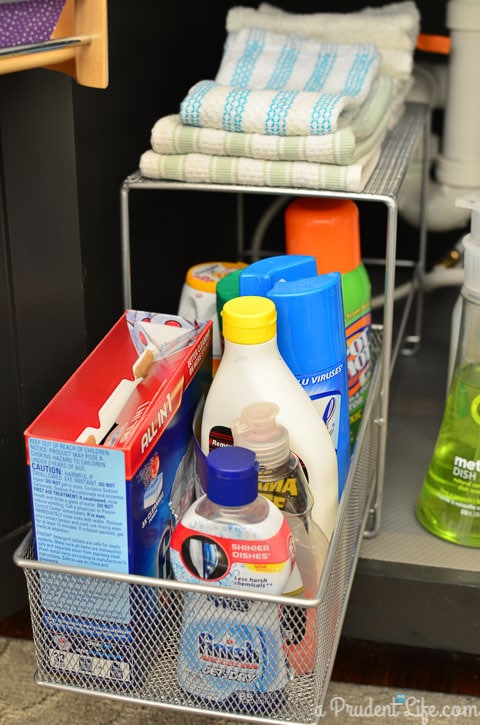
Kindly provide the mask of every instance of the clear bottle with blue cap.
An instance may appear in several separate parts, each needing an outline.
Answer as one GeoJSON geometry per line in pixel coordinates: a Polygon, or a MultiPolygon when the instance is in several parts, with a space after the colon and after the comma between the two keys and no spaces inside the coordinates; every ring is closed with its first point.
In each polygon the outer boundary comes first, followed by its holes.
{"type": "MultiPolygon", "coordinates": [[[[171,545],[171,560],[174,577],[178,580],[197,584],[206,583],[237,589],[247,589],[258,593],[281,594],[295,564],[295,542],[288,523],[279,509],[270,501],[258,493],[258,463],[254,452],[238,445],[214,449],[206,458],[206,492],[189,507],[174,530],[171,545]]],[[[178,681],[182,689],[209,707],[267,716],[274,714],[285,698],[289,680],[289,667],[285,652],[279,605],[275,603],[186,591],[182,619],[177,668],[178,681]]]]}

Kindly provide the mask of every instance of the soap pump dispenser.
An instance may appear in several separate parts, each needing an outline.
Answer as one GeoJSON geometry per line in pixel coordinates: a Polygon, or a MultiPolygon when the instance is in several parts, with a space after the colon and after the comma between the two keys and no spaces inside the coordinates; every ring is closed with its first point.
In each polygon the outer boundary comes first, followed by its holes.
{"type": "Polygon", "coordinates": [[[461,311],[457,345],[454,359],[452,376],[443,417],[432,457],[416,507],[417,518],[427,530],[439,537],[460,545],[480,548],[480,242],[480,193],[457,201],[461,205],[472,209],[471,234],[463,238],[465,272],[461,295],[461,311]]]}
{"type": "Polygon", "coordinates": [[[313,496],[301,464],[297,456],[290,448],[290,441],[288,429],[277,421],[279,406],[269,401],[258,401],[243,408],[240,417],[231,422],[234,444],[254,451],[259,465],[258,480],[259,493],[269,499],[284,513],[295,539],[298,567],[303,581],[304,591],[307,597],[315,597],[328,550],[328,539],[320,526],[316,524],[312,517],[313,496]]]}
{"type": "MultiPolygon", "coordinates": [[[[259,466],[258,475],[258,491],[284,513],[295,541],[296,559],[295,566],[283,592],[285,596],[297,596],[311,598],[316,596],[328,551],[329,542],[325,534],[312,518],[313,497],[298,457],[291,451],[288,429],[276,421],[280,407],[269,401],[260,401],[244,407],[239,418],[232,422],[234,444],[254,451],[259,466]]],[[[312,671],[315,665],[317,630],[318,624],[314,608],[288,607],[282,610],[282,622],[289,662],[295,673],[300,675],[312,671]]]]}

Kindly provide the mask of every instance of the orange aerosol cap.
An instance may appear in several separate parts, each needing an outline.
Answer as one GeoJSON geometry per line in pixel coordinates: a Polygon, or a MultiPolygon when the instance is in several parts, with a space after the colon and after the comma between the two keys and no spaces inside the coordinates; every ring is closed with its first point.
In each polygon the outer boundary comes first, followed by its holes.
{"type": "Polygon", "coordinates": [[[347,273],[358,267],[361,262],[361,253],[358,206],[351,199],[300,197],[291,202],[285,210],[285,237],[287,254],[312,255],[316,259],[318,275],[333,272],[347,273]]]}

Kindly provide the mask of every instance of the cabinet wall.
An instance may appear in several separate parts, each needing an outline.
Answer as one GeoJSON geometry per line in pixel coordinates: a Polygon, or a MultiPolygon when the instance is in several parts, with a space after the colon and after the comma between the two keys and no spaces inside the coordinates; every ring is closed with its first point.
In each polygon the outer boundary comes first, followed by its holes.
{"type": "Polygon", "coordinates": [[[34,70],[0,77],[0,148],[1,160],[0,183],[0,251],[2,260],[0,286],[2,345],[0,354],[2,378],[0,406],[1,425],[0,462],[2,473],[0,484],[0,577],[9,584],[4,586],[0,606],[0,617],[18,609],[25,600],[25,585],[21,572],[14,567],[11,559],[15,546],[29,521],[29,502],[26,475],[23,429],[47,402],[84,357],[87,346],[78,215],[75,149],[72,140],[73,134],[72,90],[70,80],[62,75],[34,70]]]}

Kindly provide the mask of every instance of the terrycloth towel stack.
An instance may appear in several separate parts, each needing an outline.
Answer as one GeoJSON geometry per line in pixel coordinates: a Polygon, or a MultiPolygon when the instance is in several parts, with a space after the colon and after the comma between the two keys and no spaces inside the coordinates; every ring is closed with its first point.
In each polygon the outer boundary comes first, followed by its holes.
{"type": "MultiPolygon", "coordinates": [[[[183,100],[178,114],[161,117],[151,131],[151,148],[140,157],[140,171],[145,177],[193,182],[356,191],[363,189],[379,158],[382,142],[388,129],[399,117],[407,84],[401,74],[381,72],[382,56],[376,44],[321,40],[296,31],[308,27],[307,18],[313,19],[310,26],[313,31],[324,14],[293,15],[262,3],[259,9],[232,8],[227,15],[227,38],[219,70],[214,80],[203,80],[194,85],[183,100]],[[282,32],[277,32],[277,22],[282,21],[282,32]],[[260,17],[265,26],[258,27],[260,17]]],[[[393,7],[401,6],[402,30],[405,34],[403,6],[415,6],[412,2],[387,5],[391,37],[394,21],[393,7]]],[[[351,17],[351,25],[355,25],[357,16],[377,17],[366,10],[348,15],[332,14],[325,17],[351,17]]],[[[416,37],[415,28],[409,34],[416,37]]]]}

